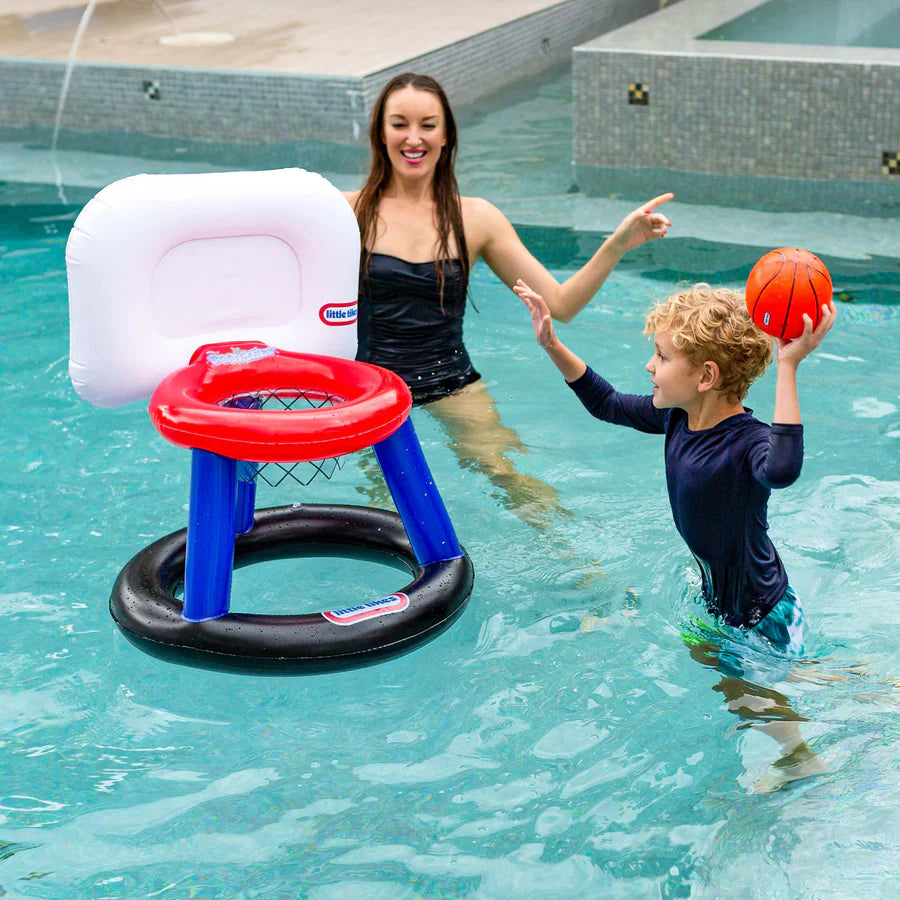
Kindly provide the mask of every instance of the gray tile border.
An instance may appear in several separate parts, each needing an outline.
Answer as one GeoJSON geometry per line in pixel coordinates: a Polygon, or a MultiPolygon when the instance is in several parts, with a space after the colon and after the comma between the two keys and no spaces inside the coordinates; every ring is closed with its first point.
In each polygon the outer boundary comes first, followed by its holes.
{"type": "MultiPolygon", "coordinates": [[[[368,115],[377,93],[389,78],[402,71],[421,71],[438,77],[454,104],[467,104],[569,58],[573,45],[657,9],[659,0],[565,0],[546,9],[522,17],[388,69],[359,76],[326,76],[77,63],[73,70],[61,124],[62,132],[119,132],[188,140],[255,142],[267,144],[308,139],[347,145],[365,145],[368,115]]],[[[0,128],[29,129],[33,132],[52,133],[65,66],[63,62],[0,58],[0,84],[8,101],[0,105],[0,128]]]]}

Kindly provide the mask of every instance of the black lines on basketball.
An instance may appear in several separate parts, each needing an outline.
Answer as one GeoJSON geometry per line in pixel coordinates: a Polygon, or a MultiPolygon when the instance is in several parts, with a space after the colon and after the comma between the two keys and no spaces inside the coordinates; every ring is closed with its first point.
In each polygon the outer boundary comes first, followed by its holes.
{"type": "Polygon", "coordinates": [[[764,255],[752,268],[746,284],[745,297],[747,308],[753,320],[762,330],[775,337],[790,340],[800,336],[804,329],[803,315],[808,315],[816,328],[821,320],[821,304],[831,302],[832,286],[830,275],[821,260],[807,251],[799,248],[779,248],[764,255]]]}

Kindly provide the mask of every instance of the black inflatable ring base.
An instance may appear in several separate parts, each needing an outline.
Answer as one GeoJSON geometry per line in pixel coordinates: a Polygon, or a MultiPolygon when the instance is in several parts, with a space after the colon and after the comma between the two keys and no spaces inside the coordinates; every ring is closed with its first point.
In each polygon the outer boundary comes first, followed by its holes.
{"type": "MultiPolygon", "coordinates": [[[[135,555],[118,575],[110,599],[110,613],[127,639],[147,653],[172,662],[210,669],[272,674],[299,674],[334,671],[368,665],[406,653],[436,637],[460,615],[472,590],[474,571],[468,555],[419,567],[401,519],[395,512],[356,506],[306,505],[257,510],[253,530],[235,539],[235,568],[267,560],[314,556],[336,556],[376,560],[413,573],[414,579],[395,593],[409,597],[406,609],[387,615],[374,615],[348,625],[335,624],[319,612],[290,615],[260,615],[233,613],[195,624],[182,619],[182,605],[173,592],[183,583],[186,542],[186,529],[163,537],[135,555]]],[[[356,597],[338,605],[348,609],[366,601],[356,597]]]]}

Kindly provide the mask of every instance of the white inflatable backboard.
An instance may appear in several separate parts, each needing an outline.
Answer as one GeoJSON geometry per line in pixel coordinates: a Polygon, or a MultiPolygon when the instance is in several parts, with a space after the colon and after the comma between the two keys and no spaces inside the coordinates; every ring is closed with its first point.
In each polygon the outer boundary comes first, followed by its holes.
{"type": "Polygon", "coordinates": [[[185,365],[200,344],[233,340],[259,340],[281,349],[351,358],[356,354],[356,310],[360,240],[355,216],[341,193],[323,177],[297,168],[270,171],[134,176],[112,183],[88,202],[75,221],[66,249],[70,314],[70,376],[78,394],[95,405],[109,408],[149,396],[163,378],[185,365]]]}

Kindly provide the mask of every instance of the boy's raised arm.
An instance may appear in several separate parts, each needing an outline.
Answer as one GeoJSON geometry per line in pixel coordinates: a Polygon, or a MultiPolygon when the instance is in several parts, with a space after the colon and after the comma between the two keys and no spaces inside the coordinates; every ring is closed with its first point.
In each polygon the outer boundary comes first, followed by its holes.
{"type": "Polygon", "coordinates": [[[813,331],[811,318],[804,314],[804,331],[801,336],[791,341],[777,341],[777,366],[775,400],[773,422],[780,424],[801,424],[801,416],[797,388],[796,373],[800,362],[816,348],[833,325],[836,317],[836,310],[829,304],[822,304],[822,318],[817,328],[813,331]]]}
{"type": "Polygon", "coordinates": [[[529,309],[535,334],[538,342],[546,351],[568,383],[576,381],[585,374],[587,367],[583,360],[565,346],[556,335],[549,309],[541,296],[535,292],[519,278],[513,289],[529,309]]]}

